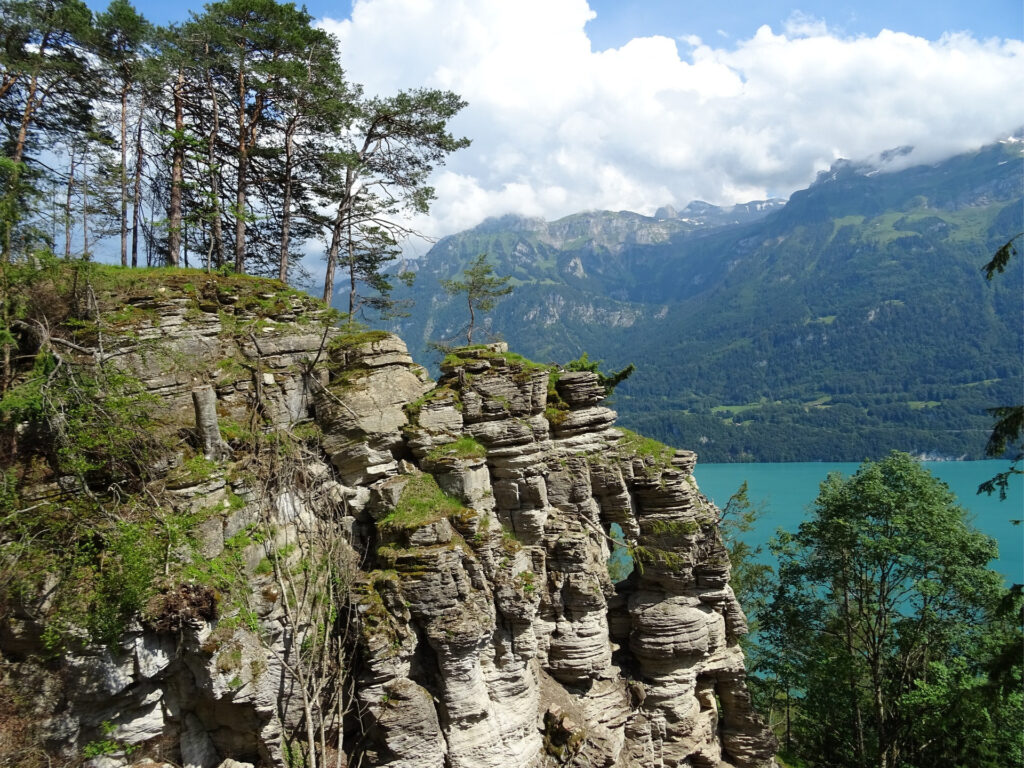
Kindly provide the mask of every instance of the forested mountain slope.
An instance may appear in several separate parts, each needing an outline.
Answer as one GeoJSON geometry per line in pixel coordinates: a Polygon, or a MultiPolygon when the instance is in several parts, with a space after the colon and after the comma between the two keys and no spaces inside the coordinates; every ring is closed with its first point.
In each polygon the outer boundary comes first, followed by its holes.
{"type": "Polygon", "coordinates": [[[585,351],[611,368],[634,362],[639,370],[615,392],[622,422],[671,443],[699,446],[706,461],[857,460],[895,448],[938,456],[980,458],[990,421],[984,409],[1019,399],[1022,370],[1022,273],[1020,263],[990,284],[979,270],[997,246],[1022,229],[1021,142],[1006,141],[935,164],[885,174],[843,160],[783,206],[773,200],[728,212],[696,202],[680,213],[662,208],[657,219],[627,212],[583,212],[552,223],[516,217],[486,220],[479,227],[439,241],[418,266],[415,310],[399,329],[413,347],[454,336],[466,319],[463,304],[440,294],[438,279],[456,275],[477,253],[488,252],[498,274],[512,275],[516,288],[491,314],[491,327],[536,360],[566,360],[585,351]]]}

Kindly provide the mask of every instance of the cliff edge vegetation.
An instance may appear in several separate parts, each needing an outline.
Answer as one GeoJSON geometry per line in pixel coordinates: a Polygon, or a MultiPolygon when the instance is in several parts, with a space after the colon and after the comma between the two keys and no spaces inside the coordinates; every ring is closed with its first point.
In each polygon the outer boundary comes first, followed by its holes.
{"type": "Polygon", "coordinates": [[[767,766],[773,762],[774,739],[752,709],[740,644],[747,622],[729,584],[730,563],[718,527],[718,515],[693,482],[694,456],[618,430],[599,373],[533,364],[499,344],[456,349],[435,383],[394,335],[337,324],[337,313],[275,281],[182,270],[124,270],[85,263],[39,260],[5,267],[0,534],[0,764],[27,766],[407,766],[702,765],[767,766]],[[633,552],[635,568],[613,583],[607,563],[617,540],[633,552]]]}

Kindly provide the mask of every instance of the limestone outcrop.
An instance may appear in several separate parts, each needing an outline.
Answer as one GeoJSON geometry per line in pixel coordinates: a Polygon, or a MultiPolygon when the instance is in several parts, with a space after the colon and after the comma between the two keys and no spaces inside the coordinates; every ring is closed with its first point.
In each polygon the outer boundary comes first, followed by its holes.
{"type": "MultiPolygon", "coordinates": [[[[775,741],[751,707],[739,639],[746,621],[728,583],[729,563],[713,508],[693,481],[694,453],[666,448],[617,427],[596,374],[534,365],[499,344],[455,350],[434,383],[396,336],[334,329],[324,311],[301,297],[269,295],[256,308],[212,279],[193,295],[134,296],[131,334],[119,335],[116,366],[136,377],[171,439],[137,482],[105,485],[93,475],[21,476],[17,504],[58,505],[83,495],[110,512],[141,528],[159,544],[143,607],[121,612],[122,625],[102,638],[70,621],[69,569],[2,586],[0,694],[32,690],[0,711],[22,741],[0,739],[0,751],[46,754],[53,765],[194,767],[340,765],[463,768],[526,766],[772,766],[775,741]],[[626,547],[634,560],[629,576],[613,584],[607,566],[615,546],[626,547]]],[[[96,365],[97,350],[80,345],[74,365],[96,365]]],[[[8,536],[0,545],[9,563],[16,543],[8,536]]],[[[121,534],[102,533],[111,549],[121,534]]]]}

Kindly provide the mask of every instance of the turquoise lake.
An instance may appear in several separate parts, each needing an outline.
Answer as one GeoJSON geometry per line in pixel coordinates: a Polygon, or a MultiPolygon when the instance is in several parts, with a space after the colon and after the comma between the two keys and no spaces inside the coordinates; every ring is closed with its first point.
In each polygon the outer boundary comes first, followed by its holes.
{"type": "MultiPolygon", "coordinates": [[[[748,482],[748,497],[756,505],[763,505],[763,511],[753,530],[742,537],[749,545],[762,545],[761,560],[772,562],[767,543],[779,528],[795,531],[818,494],[819,484],[831,472],[839,472],[848,477],[857,471],[857,463],[697,464],[694,474],[701,491],[719,506],[723,506],[744,480],[748,482]]],[[[1002,573],[1009,583],[1024,583],[1024,526],[1015,526],[1009,521],[1024,517],[1024,493],[1020,476],[1012,478],[1007,499],[1001,502],[997,496],[976,495],[978,485],[1009,466],[1006,461],[977,461],[973,462],[923,462],[923,466],[949,486],[969,515],[974,526],[998,541],[1000,556],[991,566],[1002,573]]]]}

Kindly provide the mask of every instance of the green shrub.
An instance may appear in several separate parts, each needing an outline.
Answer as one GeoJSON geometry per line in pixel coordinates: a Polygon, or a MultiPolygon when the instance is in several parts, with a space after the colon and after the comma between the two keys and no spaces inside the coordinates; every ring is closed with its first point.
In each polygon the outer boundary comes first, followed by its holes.
{"type": "Polygon", "coordinates": [[[95,595],[88,613],[86,625],[92,636],[108,644],[114,644],[123,632],[131,618],[140,611],[154,592],[154,581],[158,573],[159,558],[161,553],[159,543],[145,524],[119,523],[104,549],[95,589],[95,595]]]}
{"type": "Polygon", "coordinates": [[[631,376],[635,369],[635,365],[631,363],[620,371],[607,375],[600,371],[599,367],[602,361],[590,361],[587,353],[583,352],[581,357],[566,364],[565,371],[583,371],[596,373],[598,377],[598,382],[603,386],[606,396],[610,396],[617,385],[631,376]]]}
{"type": "Polygon", "coordinates": [[[523,571],[517,575],[516,580],[518,584],[525,594],[531,594],[536,590],[535,575],[532,571],[523,571]]]}

